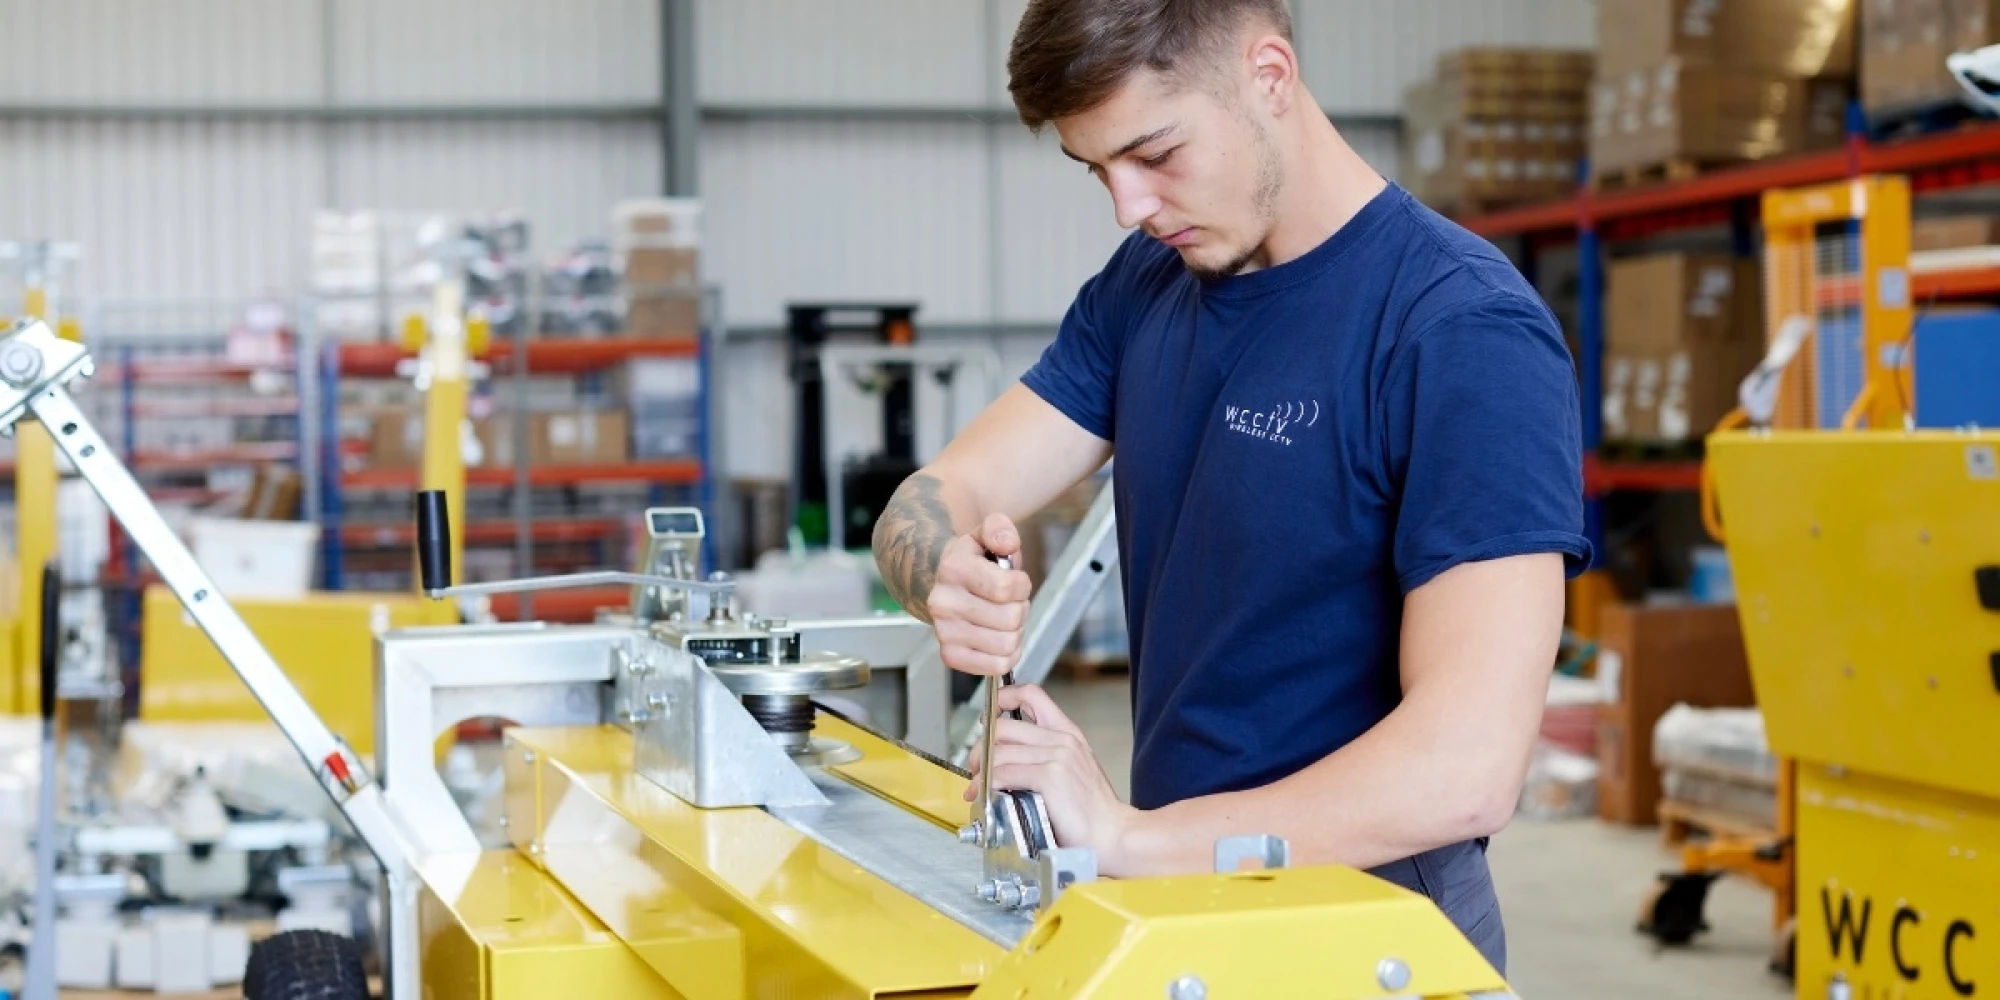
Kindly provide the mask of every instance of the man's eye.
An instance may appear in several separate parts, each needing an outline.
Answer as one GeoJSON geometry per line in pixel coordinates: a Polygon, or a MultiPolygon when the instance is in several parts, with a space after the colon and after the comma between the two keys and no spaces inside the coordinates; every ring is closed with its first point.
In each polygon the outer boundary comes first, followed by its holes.
{"type": "Polygon", "coordinates": [[[1152,157],[1146,158],[1141,161],[1144,165],[1150,168],[1158,168],[1165,165],[1179,148],[1174,147],[1152,157]]]}

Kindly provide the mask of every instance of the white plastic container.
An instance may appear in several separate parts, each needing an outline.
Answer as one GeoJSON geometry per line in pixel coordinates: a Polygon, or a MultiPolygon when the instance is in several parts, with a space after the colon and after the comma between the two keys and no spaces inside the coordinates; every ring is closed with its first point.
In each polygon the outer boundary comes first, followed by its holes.
{"type": "Polygon", "coordinates": [[[189,532],[193,554],[222,593],[229,598],[301,599],[310,591],[315,552],[320,534],[319,525],[304,522],[199,518],[190,520],[189,532]]]}

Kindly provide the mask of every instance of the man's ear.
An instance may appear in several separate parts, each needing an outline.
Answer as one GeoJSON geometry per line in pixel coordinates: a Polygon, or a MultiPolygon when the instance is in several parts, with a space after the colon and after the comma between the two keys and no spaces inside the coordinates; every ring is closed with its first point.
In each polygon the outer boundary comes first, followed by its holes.
{"type": "Polygon", "coordinates": [[[1254,38],[1247,53],[1254,95],[1274,117],[1288,113],[1296,103],[1299,90],[1298,64],[1296,54],[1291,44],[1279,35],[1271,34],[1254,38]]]}

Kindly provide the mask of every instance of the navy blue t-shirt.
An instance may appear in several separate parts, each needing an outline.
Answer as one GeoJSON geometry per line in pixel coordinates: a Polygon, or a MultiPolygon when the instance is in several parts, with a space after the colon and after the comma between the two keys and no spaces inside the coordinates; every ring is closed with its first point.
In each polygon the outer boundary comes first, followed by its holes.
{"type": "Polygon", "coordinates": [[[1114,443],[1115,502],[1133,667],[1134,742],[1131,799],[1140,808],[1269,784],[1329,755],[1381,721],[1399,702],[1399,630],[1404,596],[1459,563],[1528,553],[1561,552],[1573,574],[1589,561],[1583,530],[1579,404],[1575,368],[1555,319],[1508,259],[1392,184],[1327,241],[1293,262],[1221,280],[1197,280],[1169,247],[1136,232],[1084,288],[1025,384],[1088,432],[1114,443]]]}

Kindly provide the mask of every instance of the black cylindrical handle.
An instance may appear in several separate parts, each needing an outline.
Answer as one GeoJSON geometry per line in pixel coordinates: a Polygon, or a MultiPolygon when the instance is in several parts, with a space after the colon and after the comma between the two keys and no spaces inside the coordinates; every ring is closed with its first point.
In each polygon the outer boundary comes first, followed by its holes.
{"type": "Polygon", "coordinates": [[[40,704],[41,718],[46,722],[55,718],[58,690],[58,677],[63,641],[60,613],[61,599],[61,575],[56,563],[52,561],[44,566],[42,585],[40,647],[40,704]]]}
{"type": "Polygon", "coordinates": [[[417,505],[416,538],[421,585],[424,591],[433,593],[451,586],[452,575],[449,518],[445,493],[440,490],[426,490],[416,493],[417,505]]]}

